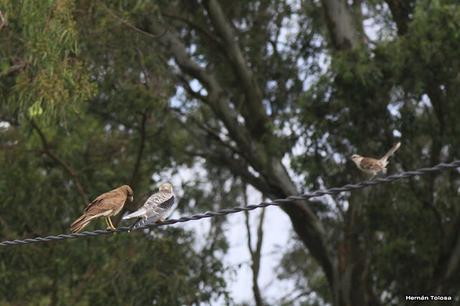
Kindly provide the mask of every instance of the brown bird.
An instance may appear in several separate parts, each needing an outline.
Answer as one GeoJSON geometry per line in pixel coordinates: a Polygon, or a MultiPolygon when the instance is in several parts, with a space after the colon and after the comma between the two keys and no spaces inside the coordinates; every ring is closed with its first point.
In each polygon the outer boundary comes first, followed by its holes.
{"type": "Polygon", "coordinates": [[[382,158],[378,159],[368,157],[364,157],[356,154],[352,155],[351,158],[358,168],[362,171],[372,176],[373,179],[377,174],[381,172],[385,174],[387,170],[386,168],[388,164],[388,158],[394,154],[396,150],[398,150],[401,144],[400,142],[397,142],[382,158]]]}
{"type": "Polygon", "coordinates": [[[74,233],[80,232],[85,227],[94,219],[100,217],[104,217],[108,226],[111,230],[115,230],[110,217],[118,214],[122,209],[128,197],[131,202],[133,201],[133,192],[130,186],[124,185],[105,193],[104,193],[99,196],[90,203],[87,206],[84,210],[83,215],[81,216],[71,224],[71,231],[74,233]]]}

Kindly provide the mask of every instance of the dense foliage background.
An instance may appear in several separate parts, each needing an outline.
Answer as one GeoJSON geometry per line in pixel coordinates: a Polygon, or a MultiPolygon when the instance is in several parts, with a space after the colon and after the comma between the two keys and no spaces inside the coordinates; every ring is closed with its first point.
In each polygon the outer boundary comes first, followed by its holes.
{"type": "MultiPolygon", "coordinates": [[[[353,153],[381,156],[396,140],[403,144],[390,165],[390,172],[413,169],[460,158],[460,5],[454,0],[313,0],[297,1],[265,0],[243,1],[203,0],[176,1],[0,0],[0,240],[6,240],[65,232],[90,199],[121,184],[130,183],[138,201],[127,209],[132,210],[163,180],[173,180],[180,195],[179,213],[201,212],[246,203],[250,192],[272,199],[326,186],[332,187],[364,179],[348,158],[353,153]]],[[[263,236],[263,213],[258,224],[246,224],[253,277],[254,299],[247,305],[402,305],[406,295],[429,294],[449,295],[460,300],[460,208],[458,204],[460,182],[457,170],[304,203],[300,202],[282,208],[292,222],[292,242],[284,246],[280,268],[276,272],[279,280],[292,280],[297,293],[269,300],[257,283],[263,236]]],[[[224,218],[213,220],[205,237],[188,228],[166,227],[151,232],[0,249],[0,305],[181,305],[235,304],[229,287],[228,269],[221,262],[228,248],[224,218]]],[[[104,227],[102,220],[90,228],[104,227]]]]}

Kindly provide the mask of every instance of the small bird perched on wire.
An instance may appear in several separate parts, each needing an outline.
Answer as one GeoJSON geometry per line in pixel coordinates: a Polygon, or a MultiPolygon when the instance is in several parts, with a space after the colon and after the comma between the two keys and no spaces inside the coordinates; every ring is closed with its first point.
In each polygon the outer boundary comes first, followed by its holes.
{"type": "Polygon", "coordinates": [[[351,159],[356,165],[360,170],[367,174],[371,175],[371,178],[374,178],[377,174],[381,172],[381,173],[386,174],[387,169],[386,168],[388,164],[388,159],[394,154],[396,150],[398,150],[401,144],[400,142],[397,142],[382,158],[378,159],[368,157],[364,157],[356,154],[352,155],[351,159]]]}
{"type": "Polygon", "coordinates": [[[71,231],[74,233],[80,232],[85,227],[94,219],[100,217],[105,217],[105,219],[109,229],[116,230],[110,218],[110,217],[118,214],[122,209],[128,198],[132,203],[133,199],[133,192],[130,186],[124,185],[102,194],[88,204],[84,211],[82,216],[81,216],[71,224],[71,231]]]}
{"type": "Polygon", "coordinates": [[[149,197],[141,208],[134,212],[124,216],[121,220],[126,220],[134,218],[139,218],[136,222],[130,226],[130,230],[133,230],[144,225],[153,223],[158,222],[164,222],[166,218],[170,215],[174,208],[175,199],[175,195],[173,191],[173,186],[169,183],[162,183],[159,187],[159,192],[155,193],[149,197]]]}

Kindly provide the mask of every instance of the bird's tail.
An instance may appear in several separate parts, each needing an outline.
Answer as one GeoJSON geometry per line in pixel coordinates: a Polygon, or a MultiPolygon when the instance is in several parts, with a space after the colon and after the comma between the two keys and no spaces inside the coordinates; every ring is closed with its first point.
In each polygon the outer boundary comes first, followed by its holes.
{"type": "Polygon", "coordinates": [[[381,163],[385,164],[385,166],[386,166],[388,158],[396,152],[399,148],[401,144],[402,143],[398,142],[380,159],[381,163]]]}
{"type": "Polygon", "coordinates": [[[142,218],[138,218],[133,224],[129,226],[129,230],[128,230],[129,232],[134,230],[143,225],[144,223],[144,219],[142,218]]]}
{"type": "Polygon", "coordinates": [[[92,217],[90,217],[85,214],[84,214],[81,216],[71,224],[70,228],[72,233],[77,233],[79,232],[85,227],[89,224],[92,219],[92,217]]]}
{"type": "Polygon", "coordinates": [[[126,220],[139,217],[145,214],[145,209],[140,209],[130,214],[123,216],[122,220],[126,220]]]}

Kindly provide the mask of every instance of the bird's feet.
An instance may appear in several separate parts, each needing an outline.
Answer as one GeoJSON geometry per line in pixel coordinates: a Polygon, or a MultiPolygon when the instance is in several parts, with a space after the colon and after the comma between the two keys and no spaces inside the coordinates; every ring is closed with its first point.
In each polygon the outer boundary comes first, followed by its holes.
{"type": "Polygon", "coordinates": [[[106,221],[107,226],[108,224],[107,230],[114,231],[116,231],[116,229],[113,224],[109,216],[108,218],[107,216],[106,221]]]}
{"type": "Polygon", "coordinates": [[[156,224],[160,224],[164,223],[166,219],[164,218],[162,218],[160,219],[155,222],[156,224]]]}

